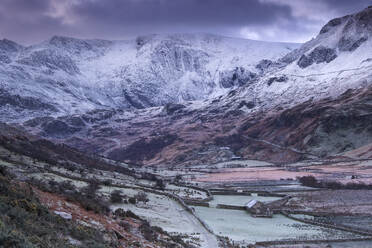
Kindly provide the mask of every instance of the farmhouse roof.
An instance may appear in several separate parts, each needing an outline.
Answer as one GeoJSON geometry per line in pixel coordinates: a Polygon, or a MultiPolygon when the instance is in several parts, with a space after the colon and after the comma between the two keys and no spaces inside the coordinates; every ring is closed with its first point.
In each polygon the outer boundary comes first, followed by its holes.
{"type": "Polygon", "coordinates": [[[246,205],[247,208],[252,208],[257,202],[257,200],[256,200],[252,199],[254,200],[249,201],[246,205]]]}

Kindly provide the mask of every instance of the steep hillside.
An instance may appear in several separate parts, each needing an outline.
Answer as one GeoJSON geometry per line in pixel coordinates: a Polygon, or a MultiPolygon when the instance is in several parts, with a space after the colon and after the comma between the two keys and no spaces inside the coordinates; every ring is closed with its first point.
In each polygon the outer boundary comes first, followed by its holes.
{"type": "Polygon", "coordinates": [[[317,37],[306,43],[277,61],[266,65],[265,75],[259,79],[256,83],[249,85],[246,90],[239,95],[246,100],[248,99],[256,103],[258,108],[270,108],[278,106],[285,107],[291,106],[308,100],[315,99],[319,100],[328,97],[336,97],[345,92],[346,90],[360,88],[370,85],[372,62],[372,8],[368,8],[360,12],[332,20],[323,27],[317,37]]]}
{"type": "Polygon", "coordinates": [[[183,191],[190,188],[182,188],[164,181],[160,176],[148,172],[139,167],[113,161],[99,157],[87,155],[65,145],[57,145],[4,124],[0,124],[0,247],[103,247],[146,247],[151,248],[172,247],[176,248],[217,247],[218,237],[208,232],[185,205],[182,201],[194,197],[207,196],[205,192],[198,192],[198,196],[188,195],[183,191]],[[180,216],[187,227],[177,226],[180,216]],[[152,217],[151,213],[163,213],[165,217],[157,216],[152,217]]]}
{"type": "MultiPolygon", "coordinates": [[[[113,159],[140,164],[186,164],[209,163],[221,161],[226,161],[236,158],[247,158],[278,162],[296,161],[307,158],[322,158],[339,154],[372,143],[371,122],[371,102],[372,88],[371,86],[361,89],[349,90],[338,97],[307,101],[289,108],[276,107],[268,111],[258,111],[250,114],[246,110],[250,107],[249,103],[243,101],[229,105],[221,105],[217,99],[212,103],[201,109],[194,103],[182,105],[168,105],[164,107],[156,107],[138,111],[134,113],[129,111],[102,111],[73,117],[85,124],[75,131],[70,117],[51,118],[47,121],[38,119],[25,123],[26,128],[57,142],[63,142],[87,152],[103,154],[113,159]],[[59,123],[66,126],[62,129],[58,129],[59,123]]],[[[230,95],[230,99],[234,99],[234,95],[230,95]]]]}

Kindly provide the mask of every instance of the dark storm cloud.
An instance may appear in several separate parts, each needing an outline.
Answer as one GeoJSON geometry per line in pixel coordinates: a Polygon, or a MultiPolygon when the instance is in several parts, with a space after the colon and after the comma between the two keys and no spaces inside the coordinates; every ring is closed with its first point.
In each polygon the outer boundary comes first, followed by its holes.
{"type": "Polygon", "coordinates": [[[326,3],[329,8],[333,8],[337,10],[338,12],[343,13],[351,13],[356,12],[371,5],[372,5],[372,1],[370,0],[325,0],[324,2],[326,3]]]}
{"type": "Polygon", "coordinates": [[[54,32],[59,32],[64,30],[64,26],[62,23],[62,18],[49,16],[47,13],[53,11],[51,7],[51,2],[43,0],[1,0],[0,9],[0,37],[4,38],[13,39],[22,43],[25,43],[39,41],[54,32]]]}
{"type": "Polygon", "coordinates": [[[290,8],[287,6],[278,5],[274,3],[262,3],[258,0],[161,0],[110,0],[110,5],[105,1],[100,1],[82,0],[79,5],[75,5],[73,9],[74,13],[92,19],[97,17],[104,18],[109,22],[116,25],[119,19],[121,24],[134,23],[139,25],[158,24],[162,25],[181,24],[189,24],[194,25],[198,24],[205,25],[238,25],[254,23],[271,23],[280,17],[290,17],[290,8]]]}
{"type": "Polygon", "coordinates": [[[236,30],[247,25],[262,25],[269,26],[282,18],[287,19],[291,19],[291,10],[289,6],[279,5],[275,3],[262,3],[258,0],[146,0],[109,0],[110,4],[106,1],[98,1],[84,0],[71,7],[71,15],[78,17],[78,22],[87,28],[83,31],[87,36],[99,29],[106,36],[117,38],[137,33],[180,32],[202,32],[221,33],[227,35],[235,35],[236,30]]]}
{"type": "Polygon", "coordinates": [[[203,32],[257,39],[287,41],[304,41],[315,35],[324,23],[333,18],[360,10],[372,3],[371,0],[233,0],[0,0],[0,36],[18,41],[22,43],[31,43],[46,39],[55,34],[87,38],[122,39],[148,33],[203,32]]]}

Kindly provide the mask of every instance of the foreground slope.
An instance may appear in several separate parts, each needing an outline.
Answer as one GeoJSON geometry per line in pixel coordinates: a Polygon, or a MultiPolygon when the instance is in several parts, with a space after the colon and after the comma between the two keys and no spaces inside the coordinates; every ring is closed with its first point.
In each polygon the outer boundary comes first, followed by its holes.
{"type": "Polygon", "coordinates": [[[200,197],[207,198],[206,191],[193,189],[194,193],[190,194],[190,188],[176,185],[169,181],[165,183],[161,177],[137,167],[85,154],[64,145],[59,145],[39,138],[7,125],[0,123],[0,188],[1,192],[0,203],[0,243],[13,247],[146,247],[150,248],[171,247],[179,248],[184,247],[218,247],[219,238],[204,227],[190,208],[185,205],[186,200],[200,197]],[[160,180],[162,187],[157,185],[160,180]]]}

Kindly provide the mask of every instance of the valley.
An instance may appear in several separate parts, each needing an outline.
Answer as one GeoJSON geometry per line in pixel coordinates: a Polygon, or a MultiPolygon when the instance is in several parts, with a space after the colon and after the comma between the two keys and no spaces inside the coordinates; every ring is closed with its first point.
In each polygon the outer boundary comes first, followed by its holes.
{"type": "Polygon", "coordinates": [[[25,46],[6,39],[0,41],[0,247],[58,247],[203,248],[239,248],[372,247],[372,73],[372,6],[361,11],[329,21],[314,38],[303,44],[257,41],[206,34],[171,34],[147,35],[125,40],[80,39],[61,36],[55,36],[41,43],[25,46]]]}
{"type": "MultiPolygon", "coordinates": [[[[299,179],[304,176],[314,176],[319,180],[368,185],[372,176],[372,160],[360,160],[340,161],[336,160],[306,161],[290,164],[276,164],[253,160],[238,160],[208,165],[195,165],[183,167],[162,166],[158,167],[146,167],[120,163],[101,157],[92,158],[97,168],[86,167],[87,157],[80,157],[77,151],[70,151],[72,161],[67,158],[53,162],[34,157],[30,139],[22,136],[17,130],[17,135],[7,138],[16,140],[10,143],[18,145],[1,145],[1,167],[20,181],[25,181],[31,184],[35,193],[47,208],[62,217],[102,231],[106,233],[119,233],[109,241],[134,247],[134,242],[149,247],[162,247],[160,241],[167,235],[172,238],[164,238],[169,241],[177,237],[190,247],[243,247],[253,245],[257,247],[280,247],[284,245],[294,247],[328,245],[341,248],[343,244],[355,244],[356,248],[361,242],[367,245],[372,243],[372,234],[366,225],[372,205],[372,195],[369,190],[315,188],[302,185],[299,179]],[[126,222],[134,226],[126,230],[135,230],[136,217],[146,221],[151,225],[167,233],[143,243],[137,234],[132,234],[121,227],[118,221],[126,222]],[[85,211],[91,207],[73,199],[73,191],[84,193],[93,184],[97,185],[96,197],[102,203],[91,203],[100,206],[95,211],[96,215],[85,211]],[[271,218],[253,217],[246,209],[246,204],[252,200],[262,202],[270,207],[274,213],[271,218]],[[113,192],[119,192],[121,203],[112,202],[113,192]],[[131,211],[128,217],[120,217],[119,211],[131,211]],[[105,215],[105,205],[113,214],[105,215]],[[24,148],[21,153],[16,149],[19,145],[24,148]],[[113,167],[99,168],[107,163],[113,167]]],[[[58,146],[48,149],[51,154],[58,151],[58,146]]]]}

